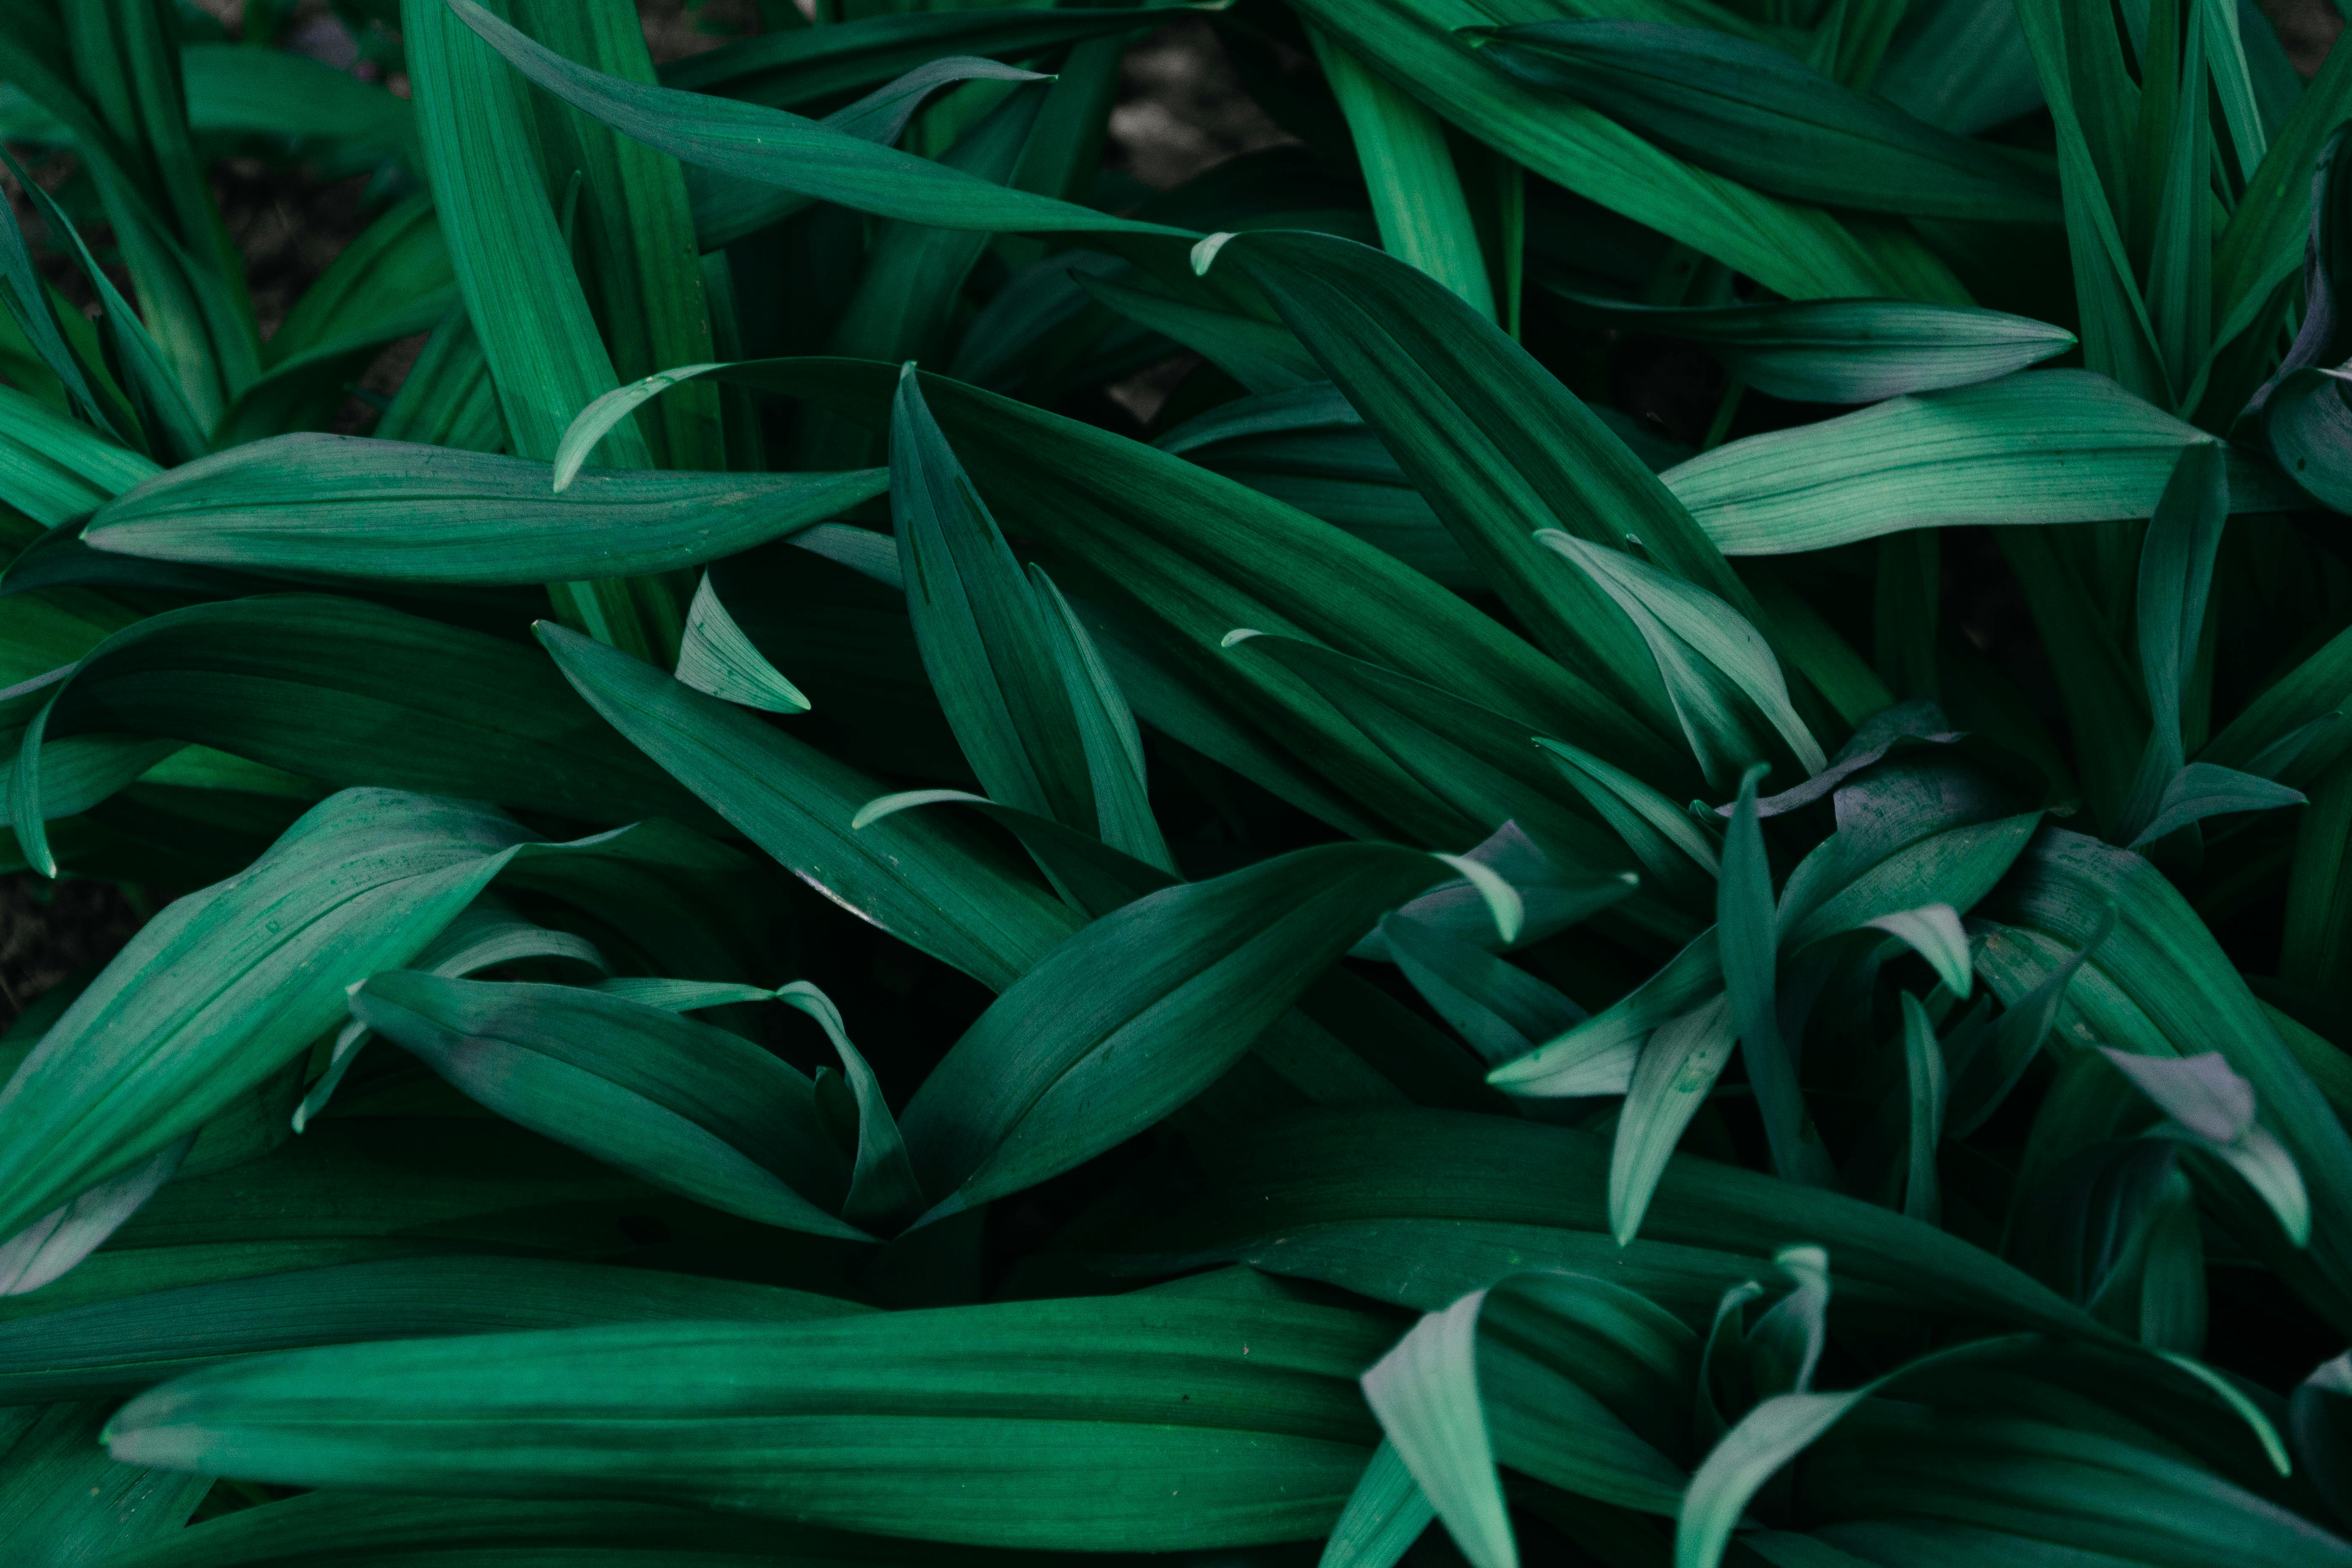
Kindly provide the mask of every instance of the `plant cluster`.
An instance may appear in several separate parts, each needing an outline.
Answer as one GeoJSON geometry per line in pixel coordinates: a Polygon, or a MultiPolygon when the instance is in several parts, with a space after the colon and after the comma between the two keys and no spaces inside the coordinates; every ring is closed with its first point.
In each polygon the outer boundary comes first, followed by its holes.
{"type": "Polygon", "coordinates": [[[173,893],[116,959],[34,1001],[0,1047],[0,1559],[29,1568],[685,1568],[1021,1563],[1161,1552],[1202,1564],[1878,1568],[2352,1566],[2352,51],[2305,83],[2245,0],[1268,0],[1204,6],[761,5],[764,31],[656,70],[630,0],[352,0],[380,86],[274,47],[294,8],[251,3],[242,42],[165,0],[11,0],[0,16],[0,126],[22,201],[0,227],[0,774],[17,869],[173,893]],[[1157,192],[1103,167],[1123,50],[1171,20],[1212,28],[1289,141],[1157,192]],[[265,338],[209,178],[231,156],[366,178],[372,222],[265,338]],[[1681,430],[1625,390],[1645,365],[1702,400],[1681,430]],[[352,395],[393,343],[423,342],[394,395],[352,395]]]}

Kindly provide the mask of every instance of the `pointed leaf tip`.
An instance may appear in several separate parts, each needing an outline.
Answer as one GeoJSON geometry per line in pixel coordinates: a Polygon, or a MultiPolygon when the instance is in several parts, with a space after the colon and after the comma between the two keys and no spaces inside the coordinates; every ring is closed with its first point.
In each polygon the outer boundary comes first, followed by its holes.
{"type": "Polygon", "coordinates": [[[1251,638],[1265,635],[1255,628],[1235,628],[1223,636],[1220,642],[1220,648],[1229,648],[1251,638]]]}
{"type": "Polygon", "coordinates": [[[1211,235],[1195,244],[1189,254],[1192,267],[1196,276],[1205,276],[1223,247],[1237,236],[1231,232],[1218,232],[1211,235]]]}
{"type": "Polygon", "coordinates": [[[1486,904],[1505,945],[1516,942],[1525,924],[1525,902],[1518,891],[1488,866],[1467,857],[1434,851],[1434,858],[1457,870],[1466,879],[1486,904]]]}

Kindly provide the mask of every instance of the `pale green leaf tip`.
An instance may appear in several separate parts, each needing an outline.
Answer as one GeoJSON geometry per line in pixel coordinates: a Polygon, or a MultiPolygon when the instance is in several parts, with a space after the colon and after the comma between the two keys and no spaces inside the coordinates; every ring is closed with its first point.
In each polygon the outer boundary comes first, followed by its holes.
{"type": "Polygon", "coordinates": [[[1195,244],[1190,253],[1191,265],[1196,276],[1205,276],[1223,247],[1236,237],[1233,232],[1219,232],[1211,235],[1195,244]]]}
{"type": "Polygon", "coordinates": [[[851,826],[853,831],[861,830],[875,821],[889,815],[900,808],[898,795],[878,797],[866,803],[852,816],[851,826]]]}
{"type": "Polygon", "coordinates": [[[899,371],[898,381],[902,384],[916,377],[918,371],[918,362],[912,359],[902,362],[899,371]]]}
{"type": "Polygon", "coordinates": [[[1265,635],[1261,631],[1252,628],[1236,628],[1230,631],[1222,637],[1219,645],[1221,648],[1229,648],[1249,639],[1265,635]]]}
{"type": "Polygon", "coordinates": [[[1434,858],[1460,873],[1483,898],[1495,921],[1498,932],[1506,945],[1516,942],[1524,927],[1525,903],[1518,891],[1488,866],[1465,857],[1433,851],[1434,858]]]}

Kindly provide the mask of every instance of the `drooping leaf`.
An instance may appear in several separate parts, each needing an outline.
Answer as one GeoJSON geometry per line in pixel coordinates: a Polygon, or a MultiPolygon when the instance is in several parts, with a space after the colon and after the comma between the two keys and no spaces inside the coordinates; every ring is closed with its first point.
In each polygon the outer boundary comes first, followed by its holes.
{"type": "MultiPolygon", "coordinates": [[[[0,1092],[0,1128],[12,1129],[0,1159],[0,1233],[13,1234],[38,1215],[176,1142],[275,1069],[341,1016],[344,986],[407,961],[516,858],[555,852],[499,815],[433,798],[356,789],[322,802],[248,871],[181,901],[146,927],[62,1016],[0,1092]],[[203,978],[203,989],[146,983],[164,972],[203,978]]],[[[626,853],[610,838],[582,841],[587,852],[626,853]]]]}
{"type": "Polygon", "coordinates": [[[848,1171],[822,1122],[811,1082],[781,1059],[738,1036],[625,997],[583,987],[486,983],[399,971],[378,975],[351,993],[353,1017],[423,1059],[457,1089],[498,1113],[658,1185],[744,1217],[817,1235],[858,1239],[863,1232],[835,1215],[846,1193],[848,1171]]]}

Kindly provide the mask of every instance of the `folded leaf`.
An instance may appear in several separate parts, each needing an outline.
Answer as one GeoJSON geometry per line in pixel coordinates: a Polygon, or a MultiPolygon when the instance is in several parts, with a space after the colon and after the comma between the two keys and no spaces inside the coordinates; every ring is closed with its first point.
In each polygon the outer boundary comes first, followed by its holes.
{"type": "Polygon", "coordinates": [[[570,986],[475,982],[404,971],[379,975],[351,993],[353,1017],[418,1057],[461,1092],[494,1111],[649,1182],[746,1218],[818,1235],[860,1239],[865,1233],[835,1215],[847,1190],[847,1171],[821,1119],[812,1084],[781,1058],[737,1035],[604,992],[570,986]]]}
{"type": "MultiPolygon", "coordinates": [[[[0,1234],[13,1234],[36,1217],[184,1137],[283,1064],[341,1016],[344,986],[409,960],[517,857],[558,852],[488,810],[384,790],[351,790],[314,807],[251,869],[180,901],[145,927],[56,1023],[0,1094],[0,1234]],[[152,983],[168,971],[176,984],[152,983]]],[[[610,837],[581,841],[575,851],[625,853],[610,837]]]]}
{"type": "Polygon", "coordinates": [[[729,615],[706,574],[689,607],[675,675],[682,682],[708,694],[767,711],[786,713],[808,710],[808,700],[773,668],[729,615]]]}
{"type": "Polygon", "coordinates": [[[2241,812],[2259,811],[2307,802],[2304,793],[2255,775],[2206,763],[2195,763],[2181,768],[2166,785],[2150,820],[2126,847],[2137,848],[2155,843],[2180,828],[2210,816],[2241,812]]]}

